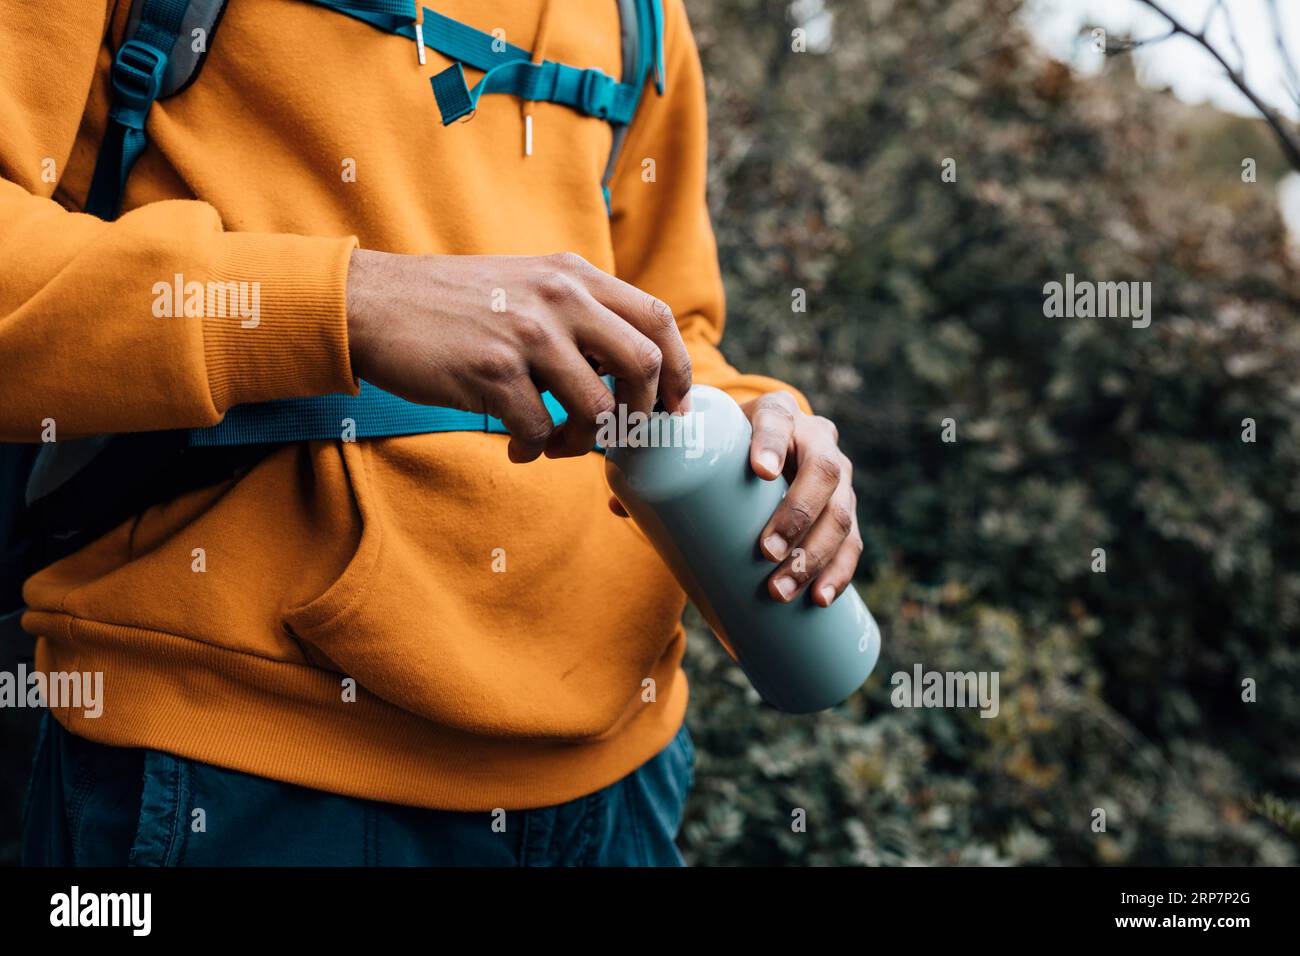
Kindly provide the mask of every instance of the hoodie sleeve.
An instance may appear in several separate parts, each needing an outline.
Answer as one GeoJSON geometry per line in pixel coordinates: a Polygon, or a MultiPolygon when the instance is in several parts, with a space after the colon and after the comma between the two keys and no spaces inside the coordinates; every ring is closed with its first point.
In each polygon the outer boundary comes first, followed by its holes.
{"type": "Polygon", "coordinates": [[[805,411],[811,411],[803,395],[790,386],[770,377],[740,373],[728,363],[718,348],[723,333],[725,302],[716,245],[707,207],[707,119],[703,73],[682,0],[667,0],[665,7],[665,94],[660,96],[648,85],[619,157],[611,185],[614,249],[618,277],[667,302],[674,312],[692,360],[695,382],[720,387],[741,403],[765,393],[783,389],[793,393],[805,411]]]}
{"type": "Polygon", "coordinates": [[[108,70],[110,54],[104,42],[108,12],[103,2],[87,12],[55,16],[42,4],[4,2],[0,29],[0,237],[0,441],[39,441],[45,420],[53,419],[60,439],[100,433],[214,425],[235,404],[303,395],[356,391],[347,346],[345,275],[355,239],[226,232],[214,207],[198,201],[161,201],[130,211],[113,223],[65,209],[52,198],[73,149],[97,70],[108,70]],[[187,304],[216,303],[224,296],[229,306],[185,308],[187,304]],[[179,281],[184,294],[178,302],[173,293],[179,281]]]}

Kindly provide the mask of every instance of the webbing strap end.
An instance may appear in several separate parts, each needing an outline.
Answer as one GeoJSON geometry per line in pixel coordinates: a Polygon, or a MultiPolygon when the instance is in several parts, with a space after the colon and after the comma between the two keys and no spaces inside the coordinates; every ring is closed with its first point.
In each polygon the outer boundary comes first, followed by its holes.
{"type": "Polygon", "coordinates": [[[461,63],[455,62],[452,66],[433,76],[430,81],[441,114],[443,126],[448,125],[473,112],[474,106],[461,63]]]}

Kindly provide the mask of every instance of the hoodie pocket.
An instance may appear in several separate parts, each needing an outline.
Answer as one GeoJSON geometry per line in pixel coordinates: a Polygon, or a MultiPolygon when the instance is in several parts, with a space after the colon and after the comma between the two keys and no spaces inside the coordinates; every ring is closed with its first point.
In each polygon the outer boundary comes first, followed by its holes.
{"type": "Polygon", "coordinates": [[[322,592],[280,613],[310,662],[354,679],[366,693],[448,730],[501,739],[587,740],[606,734],[626,719],[648,675],[670,680],[668,654],[681,612],[680,592],[656,556],[606,509],[608,495],[598,459],[580,458],[522,466],[506,463],[503,436],[453,432],[434,441],[420,435],[340,447],[356,510],[341,494],[324,514],[336,527],[320,544],[332,553],[317,556],[339,570],[331,585],[324,576],[298,593],[322,592]],[[354,550],[346,564],[339,542],[354,550]],[[509,562],[497,566],[496,550],[509,562]]]}
{"type": "Polygon", "coordinates": [[[343,672],[341,667],[312,642],[312,638],[365,600],[370,593],[372,577],[378,564],[381,544],[381,526],[370,510],[369,480],[365,457],[358,444],[341,441],[338,445],[346,470],[353,511],[360,526],[356,547],[338,575],[325,591],[307,601],[286,608],[282,616],[283,627],[298,640],[310,661],[343,672]]]}

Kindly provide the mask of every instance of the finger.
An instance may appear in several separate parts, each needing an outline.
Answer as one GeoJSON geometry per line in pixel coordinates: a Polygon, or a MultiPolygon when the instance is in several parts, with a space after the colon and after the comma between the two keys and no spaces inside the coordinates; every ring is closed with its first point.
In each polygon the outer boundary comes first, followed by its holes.
{"type": "Polygon", "coordinates": [[[756,401],[751,419],[753,430],[750,451],[750,463],[755,473],[765,480],[773,480],[782,473],[788,451],[794,436],[796,416],[799,410],[793,396],[786,392],[774,392],[761,397],[756,401]]]}
{"type": "Polygon", "coordinates": [[[532,377],[552,392],[567,412],[566,421],[552,433],[544,452],[548,458],[574,457],[590,453],[595,443],[596,432],[602,416],[614,414],[615,397],[571,341],[563,341],[556,347],[534,355],[532,366],[532,377]]]}
{"type": "Polygon", "coordinates": [[[688,394],[692,381],[692,363],[671,309],[665,302],[593,267],[581,272],[591,293],[597,300],[654,343],[659,349],[661,357],[657,394],[667,412],[684,412],[689,410],[688,394]]]}
{"type": "Polygon", "coordinates": [[[851,486],[845,481],[841,481],[802,542],[795,548],[788,559],[769,577],[769,589],[773,596],[787,602],[801,594],[809,583],[819,576],[841,549],[854,527],[851,486]]]}
{"type": "Polygon", "coordinates": [[[771,560],[778,561],[785,559],[790,549],[799,544],[819,518],[840,485],[842,476],[847,467],[847,461],[823,433],[818,432],[804,445],[797,436],[795,441],[797,472],[788,492],[777,508],[760,537],[761,548],[771,560]]]}
{"type": "Polygon", "coordinates": [[[856,515],[856,508],[854,508],[852,530],[811,587],[813,599],[819,606],[827,607],[844,592],[853,579],[864,548],[856,515]]]}
{"type": "Polygon", "coordinates": [[[601,371],[615,376],[615,393],[620,404],[625,405],[629,413],[639,411],[648,414],[653,410],[658,391],[663,353],[653,341],[594,299],[589,299],[590,308],[575,326],[575,338],[580,349],[599,363],[601,371]]]}
{"type": "Polygon", "coordinates": [[[524,374],[499,387],[490,397],[488,413],[502,421],[510,435],[508,455],[512,462],[521,463],[533,461],[542,454],[555,429],[553,420],[541,397],[535,384],[524,374]]]}

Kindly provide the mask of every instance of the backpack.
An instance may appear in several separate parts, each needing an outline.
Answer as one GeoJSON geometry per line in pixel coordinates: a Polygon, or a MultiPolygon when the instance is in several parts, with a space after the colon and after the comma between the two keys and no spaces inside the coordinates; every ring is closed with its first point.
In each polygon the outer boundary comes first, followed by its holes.
{"type": "MultiPolygon", "coordinates": [[[[358,395],[336,394],[236,406],[214,427],[173,431],[103,436],[37,445],[0,444],[0,617],[21,608],[21,583],[38,569],[76,551],[146,507],[238,475],[287,442],[339,439],[345,431],[360,438],[469,430],[506,433],[503,423],[490,416],[412,403],[363,381],[358,395]]],[[[453,65],[431,78],[432,91],[444,127],[474,112],[484,95],[498,94],[558,103],[611,124],[614,139],[600,188],[610,210],[609,186],[622,145],[649,78],[661,96],[664,89],[662,0],[615,0],[620,13],[621,80],[594,68],[583,69],[551,61],[533,62],[531,52],[424,7],[417,22],[414,0],[303,0],[414,41],[421,65],[428,47],[452,59],[453,65]],[[464,64],[485,72],[473,89],[465,82],[464,64]]],[[[124,37],[113,59],[109,121],[93,173],[84,211],[110,221],[118,216],[127,178],[146,145],[146,119],[154,101],[180,93],[198,78],[228,0],[133,0],[124,37]]],[[[568,417],[559,402],[547,392],[542,397],[558,426],[568,417]]]]}

